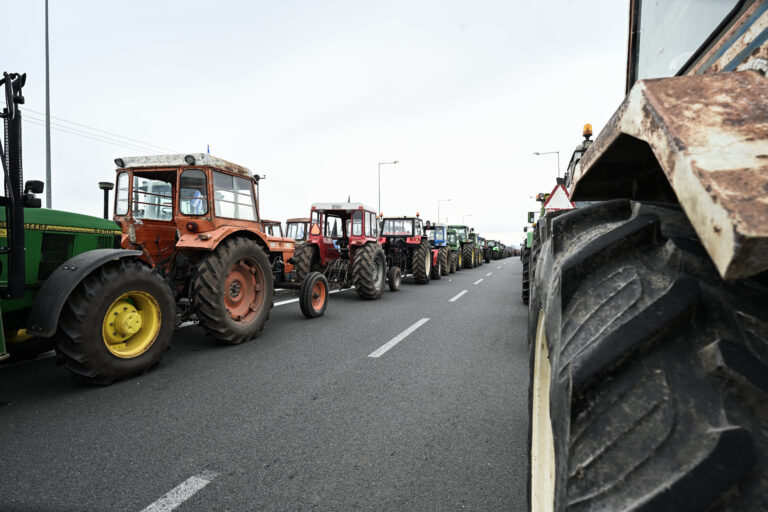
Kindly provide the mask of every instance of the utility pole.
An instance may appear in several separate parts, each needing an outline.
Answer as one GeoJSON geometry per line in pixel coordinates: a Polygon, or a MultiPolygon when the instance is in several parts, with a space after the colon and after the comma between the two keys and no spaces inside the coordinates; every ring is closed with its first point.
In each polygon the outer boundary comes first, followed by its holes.
{"type": "Polygon", "coordinates": [[[45,0],[45,71],[46,75],[45,79],[46,87],[46,184],[45,188],[46,194],[46,205],[48,209],[52,208],[52,194],[51,171],[51,152],[50,129],[50,93],[49,70],[49,39],[48,16],[48,0],[45,0]]]}

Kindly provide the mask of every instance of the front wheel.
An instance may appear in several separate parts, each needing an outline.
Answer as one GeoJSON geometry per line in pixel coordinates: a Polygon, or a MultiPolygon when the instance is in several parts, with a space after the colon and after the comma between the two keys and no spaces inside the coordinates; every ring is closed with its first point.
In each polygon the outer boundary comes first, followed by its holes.
{"type": "Polygon", "coordinates": [[[311,272],[303,279],[300,291],[300,309],[306,318],[314,318],[322,316],[327,308],[329,288],[328,281],[322,273],[318,272],[311,272]]]}
{"type": "Polygon", "coordinates": [[[475,254],[474,247],[471,243],[463,246],[461,250],[463,258],[463,268],[470,269],[475,268],[475,254]]]}
{"type": "Polygon", "coordinates": [[[175,323],[175,306],[170,289],[162,277],[136,260],[121,259],[104,265],[87,276],[75,289],[67,300],[61,313],[57,338],[56,352],[64,367],[80,379],[93,383],[105,385],[119,379],[145,372],[158,363],[170,343],[175,323]]]}
{"type": "Polygon", "coordinates": [[[450,273],[451,263],[451,257],[449,249],[447,247],[443,247],[439,249],[438,258],[440,262],[441,266],[441,275],[446,276],[450,273]]]}
{"type": "Polygon", "coordinates": [[[768,437],[766,433],[768,374],[768,274],[723,282],[683,212],[675,206],[618,200],[545,216],[537,225],[528,328],[532,362],[530,377],[530,500],[533,510],[632,510],[719,511],[768,510],[768,437]]]}
{"type": "Polygon", "coordinates": [[[197,266],[197,272],[193,282],[194,301],[201,324],[209,335],[224,344],[238,344],[256,337],[263,330],[272,306],[274,289],[271,268],[267,255],[257,242],[246,238],[239,237],[224,240],[214,251],[204,257],[197,266]]]}
{"type": "Polygon", "coordinates": [[[388,276],[388,282],[390,291],[395,292],[400,290],[402,275],[400,268],[395,266],[389,269],[388,276]]]}

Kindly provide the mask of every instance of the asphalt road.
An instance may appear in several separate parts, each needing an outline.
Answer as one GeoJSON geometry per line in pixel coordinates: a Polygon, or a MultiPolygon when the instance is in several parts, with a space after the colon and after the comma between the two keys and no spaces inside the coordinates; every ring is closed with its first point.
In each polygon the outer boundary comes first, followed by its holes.
{"type": "Polygon", "coordinates": [[[397,294],[387,291],[380,301],[363,301],[351,290],[333,295],[324,318],[305,320],[296,302],[277,304],[261,337],[239,346],[217,346],[197,325],[179,329],[160,365],[145,375],[104,387],[84,386],[47,358],[0,368],[0,510],[153,511],[158,510],[201,511],[226,510],[481,510],[524,510],[526,484],[527,378],[526,309],[520,301],[521,264],[518,258],[509,258],[418,286],[406,280],[397,294]]]}

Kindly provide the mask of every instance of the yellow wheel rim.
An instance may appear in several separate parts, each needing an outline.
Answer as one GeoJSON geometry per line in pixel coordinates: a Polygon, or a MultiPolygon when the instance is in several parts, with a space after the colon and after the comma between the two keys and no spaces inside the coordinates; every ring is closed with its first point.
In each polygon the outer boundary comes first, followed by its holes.
{"type": "Polygon", "coordinates": [[[6,343],[17,343],[26,341],[35,337],[27,333],[26,329],[20,329],[13,331],[5,331],[5,339],[6,343]]]}
{"type": "Polygon", "coordinates": [[[158,302],[149,293],[138,291],[131,291],[119,296],[109,307],[103,321],[102,332],[105,345],[113,355],[122,358],[134,358],[145,352],[154,342],[158,335],[162,321],[160,308],[158,302]]]}
{"type": "Polygon", "coordinates": [[[551,370],[547,345],[544,310],[540,310],[536,334],[532,389],[533,400],[531,432],[531,512],[551,512],[554,508],[555,480],[555,460],[554,441],[550,413],[550,382],[551,370]]]}

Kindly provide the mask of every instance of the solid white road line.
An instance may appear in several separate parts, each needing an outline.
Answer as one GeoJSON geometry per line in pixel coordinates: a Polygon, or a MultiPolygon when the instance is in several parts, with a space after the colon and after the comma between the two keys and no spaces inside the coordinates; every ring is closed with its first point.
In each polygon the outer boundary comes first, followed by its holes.
{"type": "Polygon", "coordinates": [[[490,272],[485,275],[488,276],[492,275],[493,272],[490,272]]]}
{"type": "Polygon", "coordinates": [[[211,471],[205,471],[197,475],[193,476],[183,482],[156,501],[140,512],[168,512],[176,508],[207,485],[218,476],[218,473],[211,471]]]}
{"type": "Polygon", "coordinates": [[[455,296],[448,301],[450,302],[454,302],[456,301],[467,292],[467,290],[463,290],[455,296]]]}
{"type": "Polygon", "coordinates": [[[481,278],[480,279],[474,282],[474,283],[472,284],[477,285],[485,279],[481,278]]]}
{"type": "Polygon", "coordinates": [[[371,358],[378,358],[400,342],[426,322],[429,321],[429,318],[423,318],[411,326],[383,345],[375,351],[367,356],[371,358]]]}
{"type": "MultiPolygon", "coordinates": [[[[294,299],[289,299],[284,301],[276,302],[274,305],[275,307],[291,303],[298,302],[300,298],[292,298],[294,299]]],[[[354,285],[353,287],[343,289],[335,290],[330,291],[329,294],[333,294],[349,290],[354,289],[354,285]]]]}

